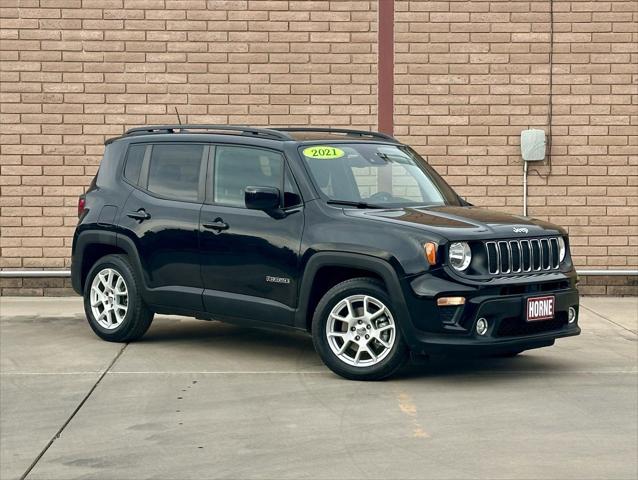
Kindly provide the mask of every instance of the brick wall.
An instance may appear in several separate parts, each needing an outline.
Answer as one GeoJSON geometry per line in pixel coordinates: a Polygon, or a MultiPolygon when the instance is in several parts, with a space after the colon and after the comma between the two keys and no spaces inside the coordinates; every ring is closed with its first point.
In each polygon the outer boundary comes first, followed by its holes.
{"type": "MultiPolygon", "coordinates": [[[[491,1],[398,1],[396,17],[395,119],[397,136],[417,147],[460,193],[476,204],[515,213],[522,213],[522,164],[519,145],[520,131],[532,126],[548,130],[550,90],[550,1],[491,1]]],[[[529,175],[529,214],[569,228],[574,262],[581,268],[636,268],[638,261],[638,11],[637,1],[554,1],[553,93],[551,165],[533,166],[529,175]]]]}
{"type": "MultiPolygon", "coordinates": [[[[105,138],[121,134],[127,127],[158,123],[176,123],[175,106],[186,123],[202,123],[274,125],[341,125],[374,130],[376,121],[376,2],[308,1],[100,0],[0,0],[2,23],[1,172],[2,268],[68,268],[72,235],[76,222],[76,200],[97,170],[105,138]]],[[[69,284],[62,279],[2,279],[5,293],[57,293],[69,284]]]]}
{"type": "Polygon", "coordinates": [[[634,296],[638,295],[638,277],[634,276],[624,276],[582,276],[578,287],[581,295],[593,295],[634,296]]]}
{"type": "MultiPolygon", "coordinates": [[[[104,140],[133,125],[176,121],[175,105],[185,121],[196,123],[250,123],[258,125],[325,125],[376,128],[376,0],[354,1],[91,0],[0,0],[1,150],[1,268],[68,268],[77,199],[98,167],[104,140]]],[[[415,146],[472,203],[520,213],[522,194],[518,135],[527,126],[548,127],[550,34],[549,1],[396,1],[395,123],[397,137],[415,146]]],[[[610,1],[554,1],[552,165],[531,168],[529,193],[530,214],[568,227],[578,267],[638,268],[638,114],[637,1],[610,1]]],[[[61,293],[69,286],[63,279],[0,279],[3,293],[61,293]]]]}

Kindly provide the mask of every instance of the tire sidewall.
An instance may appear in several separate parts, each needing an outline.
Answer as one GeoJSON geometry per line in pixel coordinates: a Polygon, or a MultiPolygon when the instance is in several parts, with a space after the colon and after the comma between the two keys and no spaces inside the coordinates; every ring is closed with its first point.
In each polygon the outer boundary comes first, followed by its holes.
{"type": "Polygon", "coordinates": [[[84,290],[84,306],[85,314],[89,324],[95,333],[102,338],[117,340],[128,332],[132,327],[134,320],[135,312],[138,308],[139,296],[136,282],[130,267],[127,262],[120,257],[115,255],[109,255],[97,261],[95,265],[90,270],[85,283],[84,290]],[[106,268],[110,268],[118,272],[123,278],[126,284],[128,292],[128,307],[123,321],[115,329],[107,329],[101,326],[94,317],[91,306],[90,295],[91,288],[94,278],[99,272],[106,268]]]}
{"type": "Polygon", "coordinates": [[[383,378],[392,374],[403,364],[407,354],[407,350],[397,318],[396,310],[390,297],[381,286],[374,282],[364,279],[343,282],[329,290],[320,301],[313,316],[312,329],[313,342],[316,350],[326,365],[336,373],[350,379],[370,380],[383,378]],[[333,352],[328,343],[326,335],[326,330],[330,312],[342,299],[354,295],[369,295],[381,301],[390,311],[394,320],[395,328],[395,340],[390,352],[382,361],[372,366],[360,367],[349,365],[338,358],[333,352]]]}

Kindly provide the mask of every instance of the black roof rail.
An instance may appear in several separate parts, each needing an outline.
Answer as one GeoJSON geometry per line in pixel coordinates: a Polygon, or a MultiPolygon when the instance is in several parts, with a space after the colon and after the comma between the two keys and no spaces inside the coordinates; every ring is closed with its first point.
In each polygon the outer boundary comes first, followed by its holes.
{"type": "Polygon", "coordinates": [[[154,125],[132,128],[125,132],[125,136],[130,135],[155,134],[166,133],[175,133],[179,132],[186,133],[195,130],[204,130],[213,132],[236,132],[241,135],[266,137],[281,140],[293,140],[293,138],[287,133],[271,129],[237,125],[224,125],[204,124],[200,125],[194,124],[170,124],[168,125],[154,125]]]}
{"type": "Polygon", "coordinates": [[[339,128],[317,127],[276,127],[275,130],[283,132],[311,132],[334,133],[342,133],[350,136],[369,137],[384,139],[396,142],[397,140],[390,135],[378,132],[339,128]]]}

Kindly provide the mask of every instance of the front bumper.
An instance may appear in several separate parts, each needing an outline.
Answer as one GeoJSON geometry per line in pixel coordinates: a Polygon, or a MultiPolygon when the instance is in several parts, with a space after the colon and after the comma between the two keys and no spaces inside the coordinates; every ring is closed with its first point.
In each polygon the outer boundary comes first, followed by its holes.
{"type": "Polygon", "coordinates": [[[411,320],[403,330],[407,342],[413,351],[424,354],[450,352],[460,353],[487,354],[529,349],[552,345],[557,338],[578,335],[581,331],[578,325],[579,299],[574,277],[563,276],[562,279],[537,278],[526,283],[521,282],[517,288],[509,286],[499,288],[468,286],[445,279],[426,278],[411,283],[406,302],[411,320]],[[528,298],[549,295],[555,296],[555,319],[530,322],[526,321],[526,307],[528,298]],[[436,298],[448,296],[465,296],[466,304],[459,307],[437,307],[436,298]],[[476,334],[476,323],[479,318],[486,318],[489,326],[485,335],[476,334]],[[577,314],[576,321],[568,323],[568,307],[574,307],[577,314]],[[419,288],[427,285],[427,289],[419,288]]]}

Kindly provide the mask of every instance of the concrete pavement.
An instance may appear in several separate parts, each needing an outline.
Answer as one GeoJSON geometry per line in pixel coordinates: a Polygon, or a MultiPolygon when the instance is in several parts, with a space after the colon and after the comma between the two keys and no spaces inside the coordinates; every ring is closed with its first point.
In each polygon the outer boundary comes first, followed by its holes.
{"type": "Polygon", "coordinates": [[[97,339],[84,321],[80,298],[0,298],[0,479],[20,478],[28,470],[30,479],[357,478],[594,478],[635,479],[638,475],[638,342],[638,298],[582,298],[581,337],[558,340],[554,347],[527,352],[514,359],[435,360],[406,368],[398,377],[379,383],[350,382],[336,377],[321,364],[307,335],[266,331],[160,315],[142,341],[128,345],[112,344],[97,339]]]}

